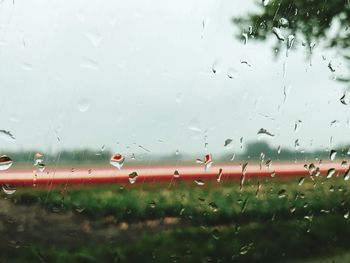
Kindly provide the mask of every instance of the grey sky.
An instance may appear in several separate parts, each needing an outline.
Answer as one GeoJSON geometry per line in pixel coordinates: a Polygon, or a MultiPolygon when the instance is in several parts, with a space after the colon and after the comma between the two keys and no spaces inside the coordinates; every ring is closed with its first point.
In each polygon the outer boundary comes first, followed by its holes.
{"type": "Polygon", "coordinates": [[[286,60],[284,53],[275,61],[271,47],[277,40],[272,36],[268,42],[260,43],[249,41],[247,45],[233,37],[237,30],[230,20],[234,15],[242,15],[257,8],[253,1],[226,0],[134,1],[14,1],[6,0],[0,4],[0,51],[1,129],[10,130],[17,139],[13,142],[0,140],[0,149],[27,149],[100,148],[103,144],[116,151],[135,152],[139,144],[156,153],[170,153],[177,150],[190,153],[219,152],[228,151],[222,147],[226,138],[234,139],[232,152],[239,149],[239,138],[243,136],[245,142],[257,139],[257,130],[264,128],[276,135],[268,141],[275,146],[293,147],[295,139],[299,139],[302,148],[330,147],[330,137],[333,136],[333,145],[348,141],[350,133],[347,121],[350,109],[339,102],[344,87],[332,79],[332,74],[326,66],[331,59],[338,73],[347,69],[332,51],[323,51],[319,44],[315,47],[311,67],[305,57],[305,48],[301,46],[301,39],[296,36],[297,51],[292,52],[287,60],[287,73],[283,78],[283,64],[286,60]],[[294,123],[298,120],[302,121],[300,130],[294,133],[294,123]],[[288,92],[287,101],[282,106],[284,85],[288,92]],[[216,62],[217,74],[212,74],[212,65],[216,62]],[[334,119],[340,122],[334,126],[329,125],[334,119]],[[208,150],[203,147],[207,134],[208,150]],[[228,72],[235,75],[234,80],[227,77],[228,72]],[[241,60],[248,60],[251,65],[241,64],[241,60]]]}

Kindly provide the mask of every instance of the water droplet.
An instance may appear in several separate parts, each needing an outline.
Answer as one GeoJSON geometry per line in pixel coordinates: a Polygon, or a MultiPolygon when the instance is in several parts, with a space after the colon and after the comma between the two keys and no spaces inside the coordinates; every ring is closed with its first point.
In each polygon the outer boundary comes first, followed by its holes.
{"type": "Polygon", "coordinates": [[[218,207],[215,202],[210,202],[208,205],[210,209],[214,212],[217,212],[218,211],[218,207]]]}
{"type": "Polygon", "coordinates": [[[272,160],[270,159],[268,160],[267,160],[265,164],[266,168],[268,168],[269,169],[272,163],[272,160]]]}
{"type": "Polygon", "coordinates": [[[100,44],[102,40],[102,36],[98,33],[88,32],[90,33],[86,33],[86,37],[89,39],[91,43],[94,47],[98,47],[100,44]]]}
{"type": "Polygon", "coordinates": [[[212,71],[214,74],[218,73],[219,66],[220,64],[220,60],[218,59],[216,59],[213,64],[212,67],[212,71]]]}
{"type": "Polygon", "coordinates": [[[293,35],[289,35],[287,38],[287,52],[286,54],[288,57],[289,51],[293,46],[295,38],[295,36],[293,35]]]}
{"type": "Polygon", "coordinates": [[[246,33],[242,33],[242,36],[244,40],[244,44],[246,45],[248,41],[248,34],[246,33]]]}
{"type": "Polygon", "coordinates": [[[206,154],[208,155],[205,155],[204,161],[205,167],[205,171],[208,171],[213,163],[212,159],[212,155],[210,154],[206,154]]]}
{"type": "Polygon", "coordinates": [[[199,186],[201,186],[205,185],[204,181],[200,179],[196,179],[195,181],[194,179],[195,184],[199,186]]]}
{"type": "Polygon", "coordinates": [[[7,141],[14,141],[15,139],[15,138],[11,132],[6,130],[0,130],[0,138],[7,141]]]}
{"type": "Polygon", "coordinates": [[[38,164],[38,169],[41,173],[42,172],[45,170],[46,166],[45,164],[41,162],[41,163],[38,164]]]}
{"type": "Polygon", "coordinates": [[[135,183],[138,176],[137,172],[133,172],[129,174],[129,181],[132,185],[133,184],[135,183]]]}
{"type": "Polygon", "coordinates": [[[327,177],[325,178],[332,178],[332,177],[336,172],[337,171],[333,168],[330,168],[327,172],[327,177]]]}
{"type": "Polygon", "coordinates": [[[347,169],[344,175],[344,179],[345,181],[349,180],[350,176],[350,168],[348,169],[347,169]]]}
{"type": "Polygon", "coordinates": [[[299,139],[296,139],[294,143],[294,148],[298,151],[300,147],[299,139]]]}
{"type": "Polygon", "coordinates": [[[88,110],[90,105],[88,100],[85,98],[83,98],[79,100],[78,103],[77,107],[79,111],[83,113],[87,111],[88,110]]]}
{"type": "Polygon", "coordinates": [[[8,184],[4,184],[6,185],[2,185],[2,189],[5,194],[10,195],[14,194],[16,191],[15,187],[8,184]]]}
{"type": "Polygon", "coordinates": [[[349,214],[350,214],[349,210],[344,214],[344,218],[347,219],[349,218],[349,214]]]}
{"type": "Polygon", "coordinates": [[[110,162],[110,164],[120,170],[122,167],[124,163],[125,159],[125,157],[123,155],[119,154],[115,154],[111,157],[110,162]]]}
{"type": "Polygon", "coordinates": [[[150,201],[149,205],[151,209],[155,209],[157,204],[156,203],[153,199],[152,201],[150,201]]]}
{"type": "Polygon", "coordinates": [[[179,174],[178,170],[175,170],[173,175],[175,179],[176,178],[179,178],[180,176],[180,172],[179,174]]]}
{"type": "Polygon", "coordinates": [[[271,177],[274,178],[276,176],[276,172],[274,171],[271,172],[271,177]]]}
{"type": "Polygon", "coordinates": [[[257,132],[258,138],[259,139],[261,139],[265,137],[271,137],[275,136],[275,135],[267,131],[266,129],[262,128],[257,132]]]}
{"type": "Polygon", "coordinates": [[[235,68],[230,67],[227,72],[227,74],[228,78],[233,79],[237,78],[237,74],[238,74],[237,70],[233,69],[235,68]]]}
{"type": "Polygon", "coordinates": [[[232,142],[233,140],[229,138],[225,140],[224,147],[228,148],[228,147],[232,142]]]}
{"type": "Polygon", "coordinates": [[[335,72],[336,71],[333,66],[331,62],[328,63],[328,68],[329,68],[331,72],[335,72]]]}
{"type": "Polygon", "coordinates": [[[349,93],[350,92],[346,91],[342,94],[344,95],[340,98],[340,102],[344,105],[348,105],[350,102],[350,98],[349,93]]]}
{"type": "Polygon", "coordinates": [[[212,236],[215,240],[219,240],[219,230],[215,228],[215,230],[214,228],[212,232],[212,236]]]}
{"type": "Polygon", "coordinates": [[[9,169],[12,165],[13,163],[12,159],[5,155],[1,155],[3,156],[0,156],[0,170],[5,170],[9,169]]]}
{"type": "Polygon", "coordinates": [[[281,146],[278,146],[277,151],[278,154],[282,153],[281,152],[281,148],[282,150],[281,146]]]}
{"type": "Polygon", "coordinates": [[[297,132],[300,130],[301,125],[302,121],[301,120],[297,120],[295,123],[294,127],[294,131],[297,132]]]}
{"type": "Polygon", "coordinates": [[[316,172],[316,168],[314,164],[312,162],[308,167],[309,174],[312,175],[316,172]]]}
{"type": "Polygon", "coordinates": [[[221,180],[221,178],[223,173],[223,169],[220,168],[219,171],[217,181],[218,182],[222,181],[221,180]]]}
{"type": "Polygon", "coordinates": [[[280,18],[278,22],[279,22],[279,26],[282,27],[288,27],[289,25],[289,21],[285,18],[281,17],[283,18],[280,18]]]}
{"type": "Polygon", "coordinates": [[[337,152],[336,150],[331,150],[330,153],[330,160],[333,161],[335,159],[337,152]]]}
{"type": "Polygon", "coordinates": [[[85,58],[85,60],[84,58],[80,64],[81,67],[84,68],[93,70],[97,70],[98,68],[98,64],[95,60],[87,58],[85,58]]]}
{"type": "Polygon", "coordinates": [[[301,177],[298,182],[299,187],[300,186],[304,183],[305,179],[305,177],[301,177]]]}
{"type": "Polygon", "coordinates": [[[296,211],[296,207],[294,206],[293,205],[290,209],[290,212],[293,213],[296,211]]]}
{"type": "Polygon", "coordinates": [[[274,33],[278,40],[283,41],[285,40],[285,38],[282,34],[279,28],[275,27],[273,27],[272,32],[274,33]]]}
{"type": "Polygon", "coordinates": [[[341,163],[342,168],[343,167],[347,167],[347,161],[343,160],[341,163]]]}
{"type": "Polygon", "coordinates": [[[285,189],[281,189],[278,193],[278,198],[282,198],[286,197],[286,190],[285,189]]]}
{"type": "Polygon", "coordinates": [[[267,6],[268,5],[270,0],[262,0],[262,2],[263,6],[267,6]]]}

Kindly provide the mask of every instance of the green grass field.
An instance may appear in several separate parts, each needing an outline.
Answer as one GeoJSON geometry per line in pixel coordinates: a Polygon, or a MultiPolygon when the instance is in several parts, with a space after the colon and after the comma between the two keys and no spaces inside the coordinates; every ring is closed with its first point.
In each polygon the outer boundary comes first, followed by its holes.
{"type": "Polygon", "coordinates": [[[81,186],[64,186],[52,189],[42,188],[20,188],[14,195],[8,196],[2,195],[0,232],[3,241],[0,245],[2,262],[334,262],[349,262],[350,232],[349,199],[348,195],[349,183],[340,177],[331,179],[307,177],[300,186],[299,178],[280,180],[275,178],[247,181],[241,191],[238,181],[208,182],[203,186],[199,186],[194,183],[162,183],[127,185],[81,186]]]}

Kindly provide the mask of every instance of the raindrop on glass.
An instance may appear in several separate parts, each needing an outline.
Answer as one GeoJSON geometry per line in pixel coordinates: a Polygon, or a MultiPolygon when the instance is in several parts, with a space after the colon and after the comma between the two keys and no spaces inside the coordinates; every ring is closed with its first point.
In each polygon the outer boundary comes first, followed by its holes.
{"type": "Polygon", "coordinates": [[[87,111],[88,111],[89,107],[89,105],[90,105],[88,100],[85,98],[83,98],[79,100],[78,103],[77,107],[79,111],[83,113],[87,111]]]}
{"type": "Polygon", "coordinates": [[[329,157],[332,162],[335,158],[337,153],[337,151],[336,150],[331,150],[330,153],[330,157],[329,157]]]}
{"type": "Polygon", "coordinates": [[[271,137],[276,136],[265,129],[263,128],[262,128],[257,132],[258,138],[259,139],[261,139],[265,137],[271,137]]]}
{"type": "Polygon", "coordinates": [[[16,192],[16,188],[8,184],[4,184],[6,185],[2,185],[2,189],[5,194],[10,195],[14,194],[16,192]]]}
{"type": "Polygon", "coordinates": [[[0,170],[5,170],[9,169],[12,165],[13,163],[12,159],[5,155],[1,155],[3,156],[0,156],[0,170]]]}
{"type": "Polygon", "coordinates": [[[286,197],[286,191],[287,190],[283,189],[279,191],[278,194],[278,198],[282,198],[286,197]]]}
{"type": "Polygon", "coordinates": [[[275,27],[273,27],[272,32],[274,33],[278,40],[283,41],[285,40],[285,38],[281,32],[279,28],[275,27]]]}
{"type": "Polygon", "coordinates": [[[7,141],[14,141],[15,139],[14,135],[9,131],[5,130],[0,130],[0,138],[7,141]]]}
{"type": "Polygon", "coordinates": [[[327,177],[325,178],[332,178],[333,176],[336,172],[337,171],[333,168],[330,168],[327,172],[327,177]]]}
{"type": "Polygon", "coordinates": [[[206,156],[205,154],[204,163],[205,167],[205,171],[208,171],[210,168],[213,162],[212,160],[212,156],[211,154],[207,154],[206,156]]]}
{"type": "Polygon", "coordinates": [[[122,167],[124,163],[125,159],[125,157],[123,155],[119,154],[115,154],[111,157],[110,162],[110,164],[120,170],[122,167]]]}
{"type": "Polygon", "coordinates": [[[224,143],[224,147],[228,148],[230,144],[231,144],[233,140],[229,138],[227,139],[226,139],[224,143]]]}
{"type": "Polygon", "coordinates": [[[179,178],[180,176],[180,174],[178,170],[175,170],[173,175],[175,179],[176,178],[179,178]]]}
{"type": "Polygon", "coordinates": [[[129,179],[129,181],[132,185],[133,184],[135,183],[138,176],[137,172],[133,172],[128,175],[129,179]]]}
{"type": "Polygon", "coordinates": [[[237,72],[238,74],[237,70],[233,69],[235,68],[230,67],[227,71],[227,74],[228,78],[233,79],[237,78],[237,72]]]}
{"type": "Polygon", "coordinates": [[[203,186],[205,184],[203,180],[199,179],[195,179],[197,180],[194,180],[195,184],[199,186],[203,186]]]}

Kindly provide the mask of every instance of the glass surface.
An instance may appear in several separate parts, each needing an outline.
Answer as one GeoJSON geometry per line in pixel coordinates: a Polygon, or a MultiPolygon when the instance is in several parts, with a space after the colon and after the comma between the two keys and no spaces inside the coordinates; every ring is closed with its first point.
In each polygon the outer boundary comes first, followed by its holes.
{"type": "Polygon", "coordinates": [[[1,0],[0,5],[0,182],[2,189],[0,196],[0,262],[299,262],[350,262],[349,224],[350,86],[350,0],[317,1],[309,0],[216,1],[212,0],[150,1],[83,1],[1,0]]]}

